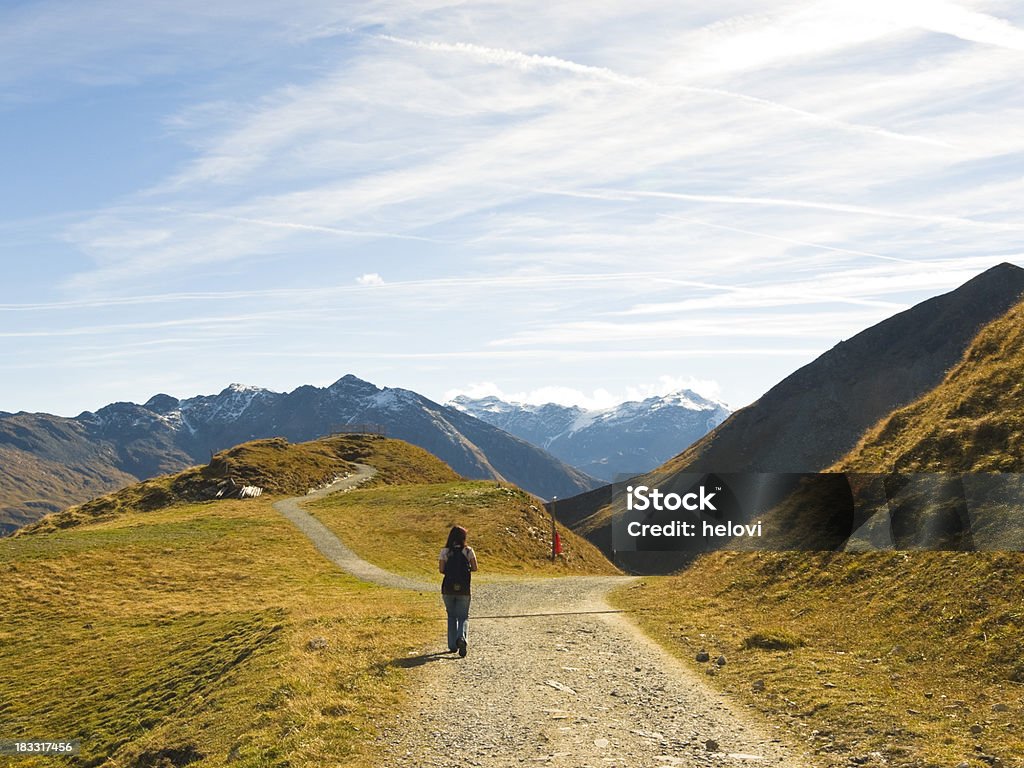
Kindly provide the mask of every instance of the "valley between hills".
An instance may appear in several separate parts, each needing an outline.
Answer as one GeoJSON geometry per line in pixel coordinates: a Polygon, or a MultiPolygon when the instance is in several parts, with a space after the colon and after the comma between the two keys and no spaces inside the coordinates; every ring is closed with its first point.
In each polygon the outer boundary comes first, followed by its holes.
{"type": "MultiPolygon", "coordinates": [[[[535,497],[494,481],[464,481],[420,448],[377,436],[347,436],[302,444],[261,440],[218,455],[210,465],[119,492],[50,518],[0,543],[0,603],[7,619],[0,633],[0,728],[8,738],[29,738],[41,733],[82,740],[82,755],[57,759],[70,765],[167,766],[451,765],[456,751],[471,765],[678,765],[760,764],[806,766],[1012,765],[1022,751],[1018,613],[1024,571],[1019,553],[729,554],[707,556],[679,576],[624,578],[588,541],[560,525],[564,555],[550,561],[550,520],[535,497]],[[443,532],[455,521],[466,524],[484,569],[475,589],[469,658],[444,654],[443,621],[433,570],[443,532]],[[293,492],[332,539],[386,580],[360,580],[336,565],[281,512],[293,492]],[[282,477],[277,492],[253,500],[191,500],[228,473],[244,481],[282,477]]],[[[55,757],[8,758],[14,765],[44,765],[55,757]]]]}
{"type": "MultiPolygon", "coordinates": [[[[599,488],[558,503],[562,555],[551,561],[551,519],[541,500],[503,477],[468,479],[425,449],[383,436],[352,434],[304,442],[261,438],[218,453],[206,464],[145,480],[31,522],[0,542],[0,739],[52,737],[81,740],[82,753],[72,757],[5,757],[12,765],[155,766],[473,765],[634,766],[766,764],[832,768],[1024,767],[1024,552],[968,550],[962,537],[936,549],[709,553],[676,572],[627,577],[609,558],[607,531],[612,510],[599,488]],[[447,528],[466,524],[483,568],[475,587],[468,658],[445,655],[435,560],[447,528]],[[259,499],[216,498],[228,482],[265,488],[259,499]],[[315,543],[292,520],[308,514],[315,518],[315,543]]],[[[646,476],[652,484],[718,464],[732,471],[1022,472],[1023,269],[1001,264],[952,293],[915,307],[837,346],[646,476]]],[[[1011,502],[999,515],[1019,529],[1021,508],[1011,502]]]]}

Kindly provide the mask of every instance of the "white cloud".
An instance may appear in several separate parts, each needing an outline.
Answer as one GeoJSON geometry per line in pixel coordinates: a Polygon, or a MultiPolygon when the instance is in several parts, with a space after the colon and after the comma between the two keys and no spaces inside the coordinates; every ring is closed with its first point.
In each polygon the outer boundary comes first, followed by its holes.
{"type": "Polygon", "coordinates": [[[895,39],[899,34],[920,30],[946,34],[968,41],[1016,50],[1024,50],[1024,32],[1007,21],[942,0],[858,0],[822,0],[780,6],[780,10],[728,19],[684,35],[679,43],[685,54],[669,64],[670,71],[683,80],[781,66],[810,59],[820,59],[834,52],[851,49],[882,39],[895,39]]]}
{"type": "Polygon", "coordinates": [[[528,391],[507,392],[493,382],[476,382],[464,387],[447,391],[444,396],[446,403],[461,394],[476,399],[494,396],[506,402],[539,405],[554,403],[567,406],[577,406],[589,409],[599,409],[611,407],[625,400],[625,398],[619,398],[604,389],[597,389],[588,394],[571,387],[552,385],[541,387],[528,391]]]}
{"type": "Polygon", "coordinates": [[[876,13],[888,16],[899,22],[924,29],[957,37],[964,40],[1024,52],[1024,31],[1006,20],[968,9],[959,4],[940,0],[906,0],[896,3],[885,0],[873,0],[868,3],[857,3],[860,10],[872,9],[876,13]]]}
{"type": "Polygon", "coordinates": [[[145,158],[95,131],[96,155],[141,168],[162,157],[168,165],[139,188],[31,223],[0,224],[18,238],[3,254],[59,253],[46,288],[12,274],[3,303],[7,354],[28,361],[31,339],[49,340],[53,360],[69,359],[71,333],[100,345],[156,341],[190,318],[236,318],[239,333],[264,333],[265,346],[232,351],[232,359],[294,355],[326,382],[343,362],[325,328],[350,328],[345,350],[400,387],[419,371],[435,392],[458,380],[497,380],[531,398],[549,381],[572,391],[553,396],[592,402],[629,396],[620,369],[627,360],[636,381],[657,382],[667,361],[701,379],[722,381],[722,395],[738,402],[767,388],[769,376],[907,305],[949,288],[1024,248],[1024,218],[1016,203],[1024,192],[1024,110],[1019,95],[1021,12],[1008,2],[770,0],[725,0],[715,5],[644,0],[557,4],[374,0],[353,5],[316,0],[296,10],[279,0],[213,4],[153,2],[42,0],[0,12],[0,79],[15,93],[60,102],[67,89],[102,82],[111,122],[150,87],[174,112],[152,117],[145,158]],[[117,76],[140,84],[120,94],[117,76]],[[559,361],[571,361],[573,372],[557,377],[559,361]]]}

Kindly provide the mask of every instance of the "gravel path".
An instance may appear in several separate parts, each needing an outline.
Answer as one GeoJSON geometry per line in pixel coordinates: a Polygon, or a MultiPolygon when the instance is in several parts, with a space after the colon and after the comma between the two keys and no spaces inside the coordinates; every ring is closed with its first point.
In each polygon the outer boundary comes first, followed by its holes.
{"type": "Polygon", "coordinates": [[[347,572],[362,580],[386,586],[422,591],[433,590],[435,585],[400,576],[380,568],[360,558],[338,539],[336,535],[301,507],[303,503],[321,498],[329,494],[348,491],[373,477],[377,472],[376,468],[356,463],[357,472],[346,476],[323,488],[311,492],[304,497],[289,498],[274,503],[273,507],[296,526],[305,535],[309,538],[323,555],[347,572]]]}
{"type": "MultiPolygon", "coordinates": [[[[574,577],[475,583],[470,617],[469,654],[465,659],[446,652],[445,631],[440,597],[437,643],[393,662],[408,669],[410,705],[379,738],[386,766],[478,766],[482,768],[533,765],[567,768],[675,768],[679,766],[761,766],[806,768],[811,761],[784,748],[770,723],[752,723],[752,716],[734,709],[725,698],[639,631],[623,614],[610,610],[603,595],[629,581],[627,577],[574,577]]],[[[300,510],[295,499],[276,503],[275,507],[300,527],[326,556],[353,575],[379,584],[433,591],[439,587],[393,575],[359,559],[322,525],[300,510]]],[[[358,473],[313,496],[351,488],[373,475],[366,466],[358,473]]]]}

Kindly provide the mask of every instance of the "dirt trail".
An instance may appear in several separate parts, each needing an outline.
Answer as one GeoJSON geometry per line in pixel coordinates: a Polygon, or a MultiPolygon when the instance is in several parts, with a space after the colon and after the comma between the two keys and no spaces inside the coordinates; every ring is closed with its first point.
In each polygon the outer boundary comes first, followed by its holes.
{"type": "MultiPolygon", "coordinates": [[[[446,652],[440,597],[437,643],[394,663],[407,668],[411,704],[380,737],[387,766],[478,766],[482,768],[533,765],[567,768],[675,768],[679,766],[780,766],[806,768],[811,761],[786,749],[775,736],[775,728],[733,708],[724,697],[646,637],[623,614],[612,612],[603,595],[629,581],[627,577],[582,577],[475,583],[469,626],[469,654],[465,659],[446,652]]],[[[330,532],[298,507],[301,498],[279,502],[274,506],[298,526],[328,558],[359,578],[385,585],[435,591],[439,588],[389,573],[358,558],[330,532]]],[[[348,489],[373,475],[357,474],[315,495],[348,489]]]]}
{"type": "Polygon", "coordinates": [[[433,585],[400,576],[380,568],[360,558],[339,540],[336,535],[301,507],[303,503],[321,498],[329,494],[347,491],[372,478],[377,472],[376,468],[356,463],[357,472],[342,478],[327,486],[300,497],[285,499],[274,503],[273,507],[296,526],[301,532],[309,538],[323,555],[347,572],[362,580],[387,586],[421,591],[434,589],[433,585]]]}

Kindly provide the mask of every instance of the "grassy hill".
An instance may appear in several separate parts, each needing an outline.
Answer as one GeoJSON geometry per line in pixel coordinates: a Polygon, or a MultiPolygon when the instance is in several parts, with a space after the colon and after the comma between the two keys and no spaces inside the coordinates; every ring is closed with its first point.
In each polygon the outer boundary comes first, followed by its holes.
{"type": "Polygon", "coordinates": [[[869,328],[844,341],[780,382],[753,404],[738,411],[709,434],[647,477],[661,483],[671,474],[681,472],[818,472],[846,455],[870,426],[938,386],[950,368],[957,364],[977,334],[1018,304],[1024,294],[1024,269],[1005,262],[987,270],[950,293],[934,297],[869,328]]]}
{"type": "Polygon", "coordinates": [[[405,482],[431,483],[454,480],[459,477],[448,466],[427,452],[410,444],[373,435],[340,435],[304,443],[292,444],[280,438],[253,441],[216,454],[209,464],[136,484],[47,517],[18,533],[33,533],[71,527],[87,522],[114,517],[125,512],[158,509],[177,502],[209,500],[226,484],[259,486],[268,494],[300,495],[354,469],[354,463],[367,463],[379,469],[374,483],[389,484],[405,482]]]}
{"type": "MultiPolygon", "coordinates": [[[[443,530],[449,519],[429,499],[461,485],[452,471],[421,449],[384,438],[349,436],[296,445],[262,440],[217,455],[211,465],[135,486],[47,520],[0,543],[0,733],[5,738],[81,739],[82,755],[72,758],[4,758],[12,765],[231,766],[249,768],[379,765],[373,736],[401,706],[403,670],[410,655],[442,648],[443,612],[436,594],[394,590],[361,583],[336,569],[272,507],[273,495],[248,500],[193,500],[226,477],[262,485],[275,494],[303,493],[359,462],[378,467],[373,487],[359,493],[402,499],[425,529],[443,530]]],[[[522,524],[520,508],[478,498],[473,526],[482,533],[489,518],[495,536],[487,553],[519,549],[500,540],[522,524]]],[[[527,574],[548,573],[551,564],[530,559],[521,570],[527,574]]]]}
{"type": "Polygon", "coordinates": [[[1020,303],[980,332],[959,363],[938,386],[910,405],[895,412],[868,431],[852,451],[828,471],[969,472],[1023,472],[1024,466],[1024,303],[1020,303]]]}
{"type": "MultiPolygon", "coordinates": [[[[719,553],[705,556],[677,575],[648,578],[616,595],[618,605],[637,611],[641,625],[678,655],[704,671],[715,666],[713,680],[794,736],[805,740],[835,766],[1024,766],[1024,666],[1019,652],[1024,643],[1024,552],[879,551],[856,553],[719,553]],[[706,649],[713,659],[723,653],[726,666],[694,663],[696,652],[706,649]]],[[[1020,472],[1024,461],[1024,384],[1024,303],[981,329],[959,362],[939,385],[870,429],[857,446],[829,469],[854,472],[1020,472]]],[[[1018,503],[1000,512],[1019,532],[1022,512],[1018,503]]]]}
{"type": "Polygon", "coordinates": [[[470,532],[468,541],[477,554],[481,569],[480,580],[495,575],[542,573],[546,575],[597,574],[618,572],[596,547],[560,524],[558,528],[564,551],[554,564],[551,560],[551,520],[540,501],[518,488],[487,481],[459,481],[427,486],[404,486],[385,488],[363,488],[323,499],[309,508],[317,518],[341,537],[359,556],[389,570],[419,578],[438,579],[437,558],[452,525],[463,525],[470,532]]]}
{"type": "MultiPolygon", "coordinates": [[[[373,763],[365,748],[366,738],[400,701],[398,663],[410,650],[439,636],[435,596],[370,587],[340,573],[262,499],[183,504],[142,512],[126,510],[112,519],[0,541],[0,669],[0,730],[6,738],[81,738],[83,753],[66,764],[86,766],[113,765],[281,766],[373,763]],[[328,645],[311,651],[309,643],[321,637],[328,645]]],[[[13,765],[52,765],[55,758],[39,757],[12,761],[13,765]]]]}

